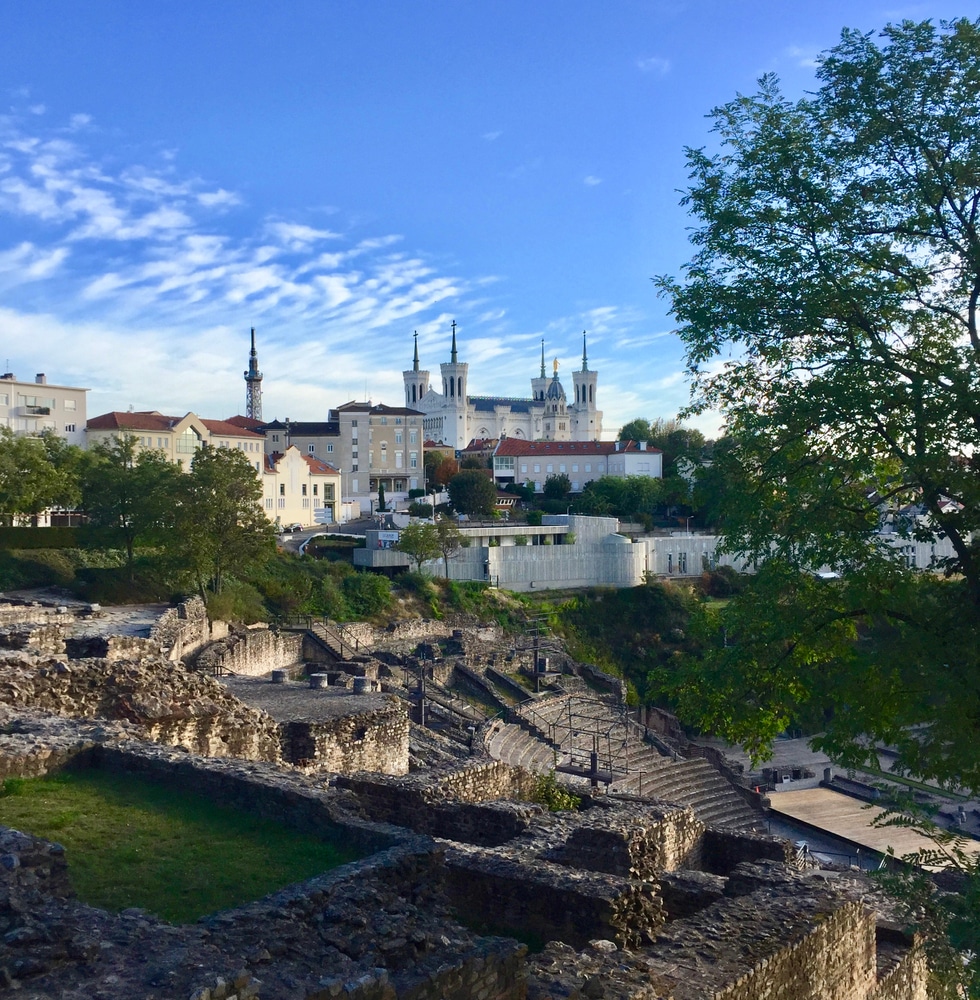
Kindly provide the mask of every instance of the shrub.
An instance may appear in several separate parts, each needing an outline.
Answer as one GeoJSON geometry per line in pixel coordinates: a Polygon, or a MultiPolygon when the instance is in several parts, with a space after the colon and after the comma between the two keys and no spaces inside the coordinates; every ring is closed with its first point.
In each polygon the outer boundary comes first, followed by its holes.
{"type": "Polygon", "coordinates": [[[519,534],[514,537],[514,541],[515,545],[520,546],[527,546],[529,541],[528,535],[523,534],[519,534]]]}
{"type": "Polygon", "coordinates": [[[565,533],[563,540],[563,544],[570,545],[574,545],[576,541],[576,536],[574,532],[569,531],[565,533]]]}
{"type": "Polygon", "coordinates": [[[527,512],[527,524],[530,526],[541,526],[542,522],[542,511],[537,510],[527,512]]]}
{"type": "Polygon", "coordinates": [[[569,791],[557,781],[555,772],[551,771],[547,774],[538,777],[531,795],[531,801],[544,805],[552,812],[577,810],[581,803],[581,799],[569,791]]]}
{"type": "Polygon", "coordinates": [[[346,601],[348,616],[354,619],[366,618],[380,613],[388,608],[391,602],[391,587],[388,578],[364,572],[348,576],[343,580],[342,589],[346,601]]]}

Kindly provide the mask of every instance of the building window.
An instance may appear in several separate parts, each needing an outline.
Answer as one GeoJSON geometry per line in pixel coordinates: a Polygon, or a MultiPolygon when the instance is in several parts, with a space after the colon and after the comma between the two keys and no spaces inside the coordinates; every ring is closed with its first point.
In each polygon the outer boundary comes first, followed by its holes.
{"type": "Polygon", "coordinates": [[[0,396],[0,404],[5,406],[9,405],[9,394],[3,393],[0,396]]]}
{"type": "Polygon", "coordinates": [[[279,484],[279,493],[280,497],[285,496],[285,484],[279,484]]]}
{"type": "Polygon", "coordinates": [[[560,464],[559,467],[559,473],[566,473],[566,465],[564,464],[560,464]]]}
{"type": "MultiPolygon", "coordinates": [[[[76,411],[76,399],[64,399],[64,409],[67,411],[76,411]]],[[[5,397],[2,401],[5,402],[5,397]]]]}
{"type": "Polygon", "coordinates": [[[307,509],[309,508],[310,502],[309,498],[303,498],[302,503],[302,507],[307,509]]]}
{"type": "Polygon", "coordinates": [[[318,484],[313,484],[312,490],[312,494],[314,497],[318,496],[318,484]]]}
{"type": "Polygon", "coordinates": [[[381,416],[380,421],[381,425],[386,426],[387,424],[387,417],[381,416]]]}
{"type": "Polygon", "coordinates": [[[286,502],[284,498],[280,498],[278,501],[278,506],[280,509],[285,508],[286,502]]]}
{"type": "Polygon", "coordinates": [[[673,573],[673,557],[671,553],[668,553],[667,558],[667,573],[673,573]]]}
{"type": "Polygon", "coordinates": [[[536,463],[535,463],[533,467],[534,474],[535,473],[540,473],[541,469],[540,464],[536,463]]]}
{"type": "Polygon", "coordinates": [[[279,438],[278,434],[274,434],[273,436],[272,434],[272,440],[274,443],[278,443],[279,439],[279,438]]]}
{"type": "Polygon", "coordinates": [[[522,474],[526,474],[528,472],[528,468],[526,464],[522,464],[521,466],[521,470],[522,474]]]}
{"type": "Polygon", "coordinates": [[[417,430],[410,430],[409,437],[409,444],[413,445],[417,444],[417,430]]]}
{"type": "Polygon", "coordinates": [[[176,452],[179,454],[192,454],[199,449],[201,442],[194,430],[189,428],[176,439],[176,452]]]}
{"type": "Polygon", "coordinates": [[[684,574],[687,572],[687,552],[680,552],[678,555],[678,572],[684,574]]]}
{"type": "Polygon", "coordinates": [[[410,452],[410,468],[418,468],[418,459],[417,452],[410,452]]]}
{"type": "Polygon", "coordinates": [[[301,495],[305,497],[306,495],[307,497],[307,485],[302,483],[301,488],[301,495]]]}
{"type": "MultiPolygon", "coordinates": [[[[359,468],[357,462],[356,462],[352,464],[352,468],[351,471],[354,472],[358,472],[359,468]]],[[[356,491],[356,485],[353,488],[355,493],[356,491]]],[[[355,482],[356,483],[356,479],[355,482]]]]}
{"type": "Polygon", "coordinates": [[[577,463],[573,463],[572,466],[572,471],[573,473],[577,473],[579,471],[579,467],[577,463]]]}
{"type": "Polygon", "coordinates": [[[308,445],[308,450],[309,454],[315,454],[315,444],[312,444],[308,445]]]}
{"type": "Polygon", "coordinates": [[[65,424],[65,433],[74,433],[76,424],[65,424]]]}
{"type": "Polygon", "coordinates": [[[395,419],[396,426],[397,425],[401,425],[402,423],[402,417],[401,419],[400,417],[395,419]]]}
{"type": "Polygon", "coordinates": [[[585,472],[587,473],[592,471],[592,469],[591,464],[587,463],[585,466],[585,472]]]}
{"type": "Polygon", "coordinates": [[[265,506],[267,510],[271,510],[273,507],[273,498],[265,498],[265,506]]]}
{"type": "Polygon", "coordinates": [[[334,449],[334,447],[332,443],[328,444],[326,448],[327,453],[332,453],[334,449]]]}
{"type": "Polygon", "coordinates": [[[403,444],[403,432],[400,430],[396,430],[395,435],[395,444],[403,444]]]}
{"type": "Polygon", "coordinates": [[[395,467],[398,469],[402,468],[403,464],[403,451],[395,451],[395,467]]]}
{"type": "Polygon", "coordinates": [[[351,427],[355,429],[358,425],[358,421],[354,418],[351,422],[351,427]]]}

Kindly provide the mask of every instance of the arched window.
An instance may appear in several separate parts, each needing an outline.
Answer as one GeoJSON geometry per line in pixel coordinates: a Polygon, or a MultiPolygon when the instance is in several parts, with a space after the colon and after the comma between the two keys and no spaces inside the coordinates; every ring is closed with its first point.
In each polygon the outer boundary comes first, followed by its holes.
{"type": "Polygon", "coordinates": [[[416,402],[416,387],[413,383],[412,390],[412,403],[416,402]]]}
{"type": "Polygon", "coordinates": [[[593,401],[593,387],[591,384],[589,387],[589,402],[592,403],[593,401]]]}
{"type": "Polygon", "coordinates": [[[458,377],[458,386],[457,395],[462,399],[463,392],[462,381],[462,377],[458,377]]]}

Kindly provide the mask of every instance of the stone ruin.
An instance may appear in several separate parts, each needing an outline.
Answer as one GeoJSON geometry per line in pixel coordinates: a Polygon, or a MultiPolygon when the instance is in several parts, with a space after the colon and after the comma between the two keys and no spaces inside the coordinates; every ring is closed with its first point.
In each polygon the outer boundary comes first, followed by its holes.
{"type": "MultiPolygon", "coordinates": [[[[273,819],[292,829],[340,838],[366,853],[365,859],[187,926],[172,926],[138,909],[109,914],[76,901],[67,879],[72,859],[59,847],[15,831],[0,831],[0,986],[36,1000],[130,1000],[134,998],[365,1000],[553,1000],[560,998],[782,1000],[926,1000],[923,943],[903,929],[887,900],[858,873],[797,870],[794,848],[777,838],[704,822],[690,805],[627,794],[583,794],[580,809],[552,814],[533,801],[538,779],[525,768],[490,759],[479,739],[462,756],[406,774],[372,772],[364,753],[346,760],[317,749],[317,733],[302,733],[241,699],[213,677],[188,671],[164,649],[131,660],[88,656],[79,660],[22,646],[0,657],[0,776],[29,776],[89,766],[194,788],[214,802],[273,819]]],[[[408,723],[403,706],[320,720],[347,727],[341,740],[386,730],[376,755],[391,764],[392,712],[403,722],[407,763],[408,723]]]]}

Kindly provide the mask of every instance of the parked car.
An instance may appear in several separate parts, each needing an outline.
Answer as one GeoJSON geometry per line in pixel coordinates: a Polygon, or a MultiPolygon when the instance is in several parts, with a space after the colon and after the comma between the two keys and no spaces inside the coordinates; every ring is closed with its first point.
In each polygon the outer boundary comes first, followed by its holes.
{"type": "Polygon", "coordinates": [[[287,524],[283,526],[283,531],[289,533],[287,532],[302,531],[304,528],[304,524],[297,522],[287,524]]]}

